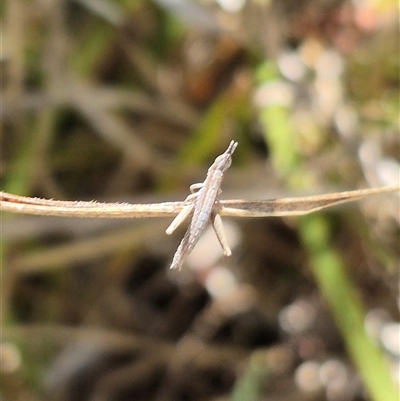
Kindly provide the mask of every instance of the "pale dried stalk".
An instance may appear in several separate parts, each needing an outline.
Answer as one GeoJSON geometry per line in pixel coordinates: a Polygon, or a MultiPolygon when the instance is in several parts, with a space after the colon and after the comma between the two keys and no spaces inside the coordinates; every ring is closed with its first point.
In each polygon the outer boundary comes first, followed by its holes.
{"type": "Polygon", "coordinates": [[[226,256],[230,256],[231,251],[227,241],[220,216],[247,217],[292,216],[302,215],[347,202],[357,200],[370,195],[399,191],[400,186],[394,186],[351,191],[298,198],[287,198],[257,201],[235,200],[217,201],[223,177],[230,165],[232,155],[238,143],[231,140],[229,147],[222,155],[218,156],[209,169],[205,181],[191,186],[191,193],[184,202],[171,202],[148,204],[109,203],[74,201],[58,201],[12,195],[5,192],[0,192],[0,202],[1,210],[19,213],[62,216],[109,218],[135,218],[177,216],[165,232],[170,235],[189,215],[193,215],[190,225],[175,254],[170,268],[180,268],[210,221],[226,256]],[[199,191],[194,193],[195,188],[199,191]]]}
{"type": "MultiPolygon", "coordinates": [[[[187,204],[183,201],[142,204],[116,203],[105,203],[94,201],[63,201],[19,196],[0,191],[0,210],[15,213],[50,216],[93,218],[141,218],[172,217],[178,215],[187,204]]],[[[221,200],[215,203],[214,208],[222,216],[255,218],[260,217],[283,216],[296,216],[308,214],[319,210],[344,203],[359,200],[368,196],[400,191],[400,186],[391,186],[374,188],[303,197],[296,197],[254,201],[238,199],[234,200],[221,200]]]]}

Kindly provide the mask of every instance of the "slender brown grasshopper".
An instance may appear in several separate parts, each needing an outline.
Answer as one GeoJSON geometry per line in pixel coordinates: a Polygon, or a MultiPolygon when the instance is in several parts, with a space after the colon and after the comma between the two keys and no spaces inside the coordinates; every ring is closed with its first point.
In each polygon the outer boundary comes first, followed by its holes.
{"type": "Polygon", "coordinates": [[[231,140],[229,147],[222,155],[218,156],[209,169],[206,178],[203,183],[192,184],[190,187],[192,194],[187,197],[185,201],[186,205],[173,221],[166,231],[167,234],[171,234],[187,217],[193,210],[193,216],[190,225],[175,254],[170,268],[180,268],[188,255],[193,249],[210,220],[219,241],[223,249],[223,253],[227,256],[231,256],[231,250],[228,244],[220,215],[215,210],[216,199],[221,190],[220,189],[224,174],[231,164],[231,157],[238,143],[231,140]],[[198,190],[198,192],[193,191],[198,190]]]}

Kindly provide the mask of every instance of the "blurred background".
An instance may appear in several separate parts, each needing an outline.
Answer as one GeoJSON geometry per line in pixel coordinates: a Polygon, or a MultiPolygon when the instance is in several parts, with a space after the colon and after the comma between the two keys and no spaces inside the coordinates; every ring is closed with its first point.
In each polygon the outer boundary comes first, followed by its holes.
{"type": "MultiPolygon", "coordinates": [[[[298,196],[398,184],[400,175],[398,2],[393,0],[307,0],[9,0],[1,9],[1,85],[1,189],[16,194],[64,200],[92,200],[146,203],[185,199],[191,184],[203,181],[210,163],[225,150],[231,139],[240,142],[223,184],[222,199],[262,199],[298,196]]],[[[397,401],[400,378],[399,257],[399,198],[396,192],[300,218],[223,219],[234,255],[225,258],[212,231],[206,232],[181,271],[169,271],[169,264],[186,228],[185,224],[169,237],[164,232],[172,219],[108,220],[26,216],[1,213],[2,309],[1,387],[3,401],[128,401],[266,400],[397,401]]]]}

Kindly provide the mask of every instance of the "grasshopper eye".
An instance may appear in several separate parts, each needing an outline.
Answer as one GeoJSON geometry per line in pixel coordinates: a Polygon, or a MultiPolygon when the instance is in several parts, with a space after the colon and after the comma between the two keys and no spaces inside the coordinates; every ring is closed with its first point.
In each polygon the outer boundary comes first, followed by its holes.
{"type": "Polygon", "coordinates": [[[217,164],[221,164],[220,163],[224,162],[224,161],[226,157],[227,156],[223,154],[223,155],[218,156],[215,160],[216,165],[217,164]]]}

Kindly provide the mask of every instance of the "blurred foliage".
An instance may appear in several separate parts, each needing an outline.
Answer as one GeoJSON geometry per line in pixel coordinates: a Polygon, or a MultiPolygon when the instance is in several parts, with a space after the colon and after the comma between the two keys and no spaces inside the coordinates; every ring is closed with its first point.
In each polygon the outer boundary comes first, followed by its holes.
{"type": "MultiPolygon", "coordinates": [[[[150,202],[184,198],[190,184],[203,180],[208,166],[233,138],[239,142],[220,197],[255,199],[395,184],[399,182],[399,68],[398,3],[393,1],[208,1],[11,0],[2,7],[2,189],[13,193],[56,199],[97,199],[113,201],[150,202]]],[[[226,231],[235,243],[231,259],[213,257],[213,243],[198,244],[199,255],[175,276],[167,270],[180,234],[169,238],[163,234],[169,223],[38,218],[2,215],[2,389],[9,400],[268,400],[397,400],[393,371],[399,370],[400,356],[382,335],[398,324],[399,197],[388,195],[354,206],[299,219],[263,219],[228,222],[226,231]],[[306,381],[300,378],[309,361],[319,367],[318,374],[308,371],[306,381]],[[322,380],[333,360],[336,367],[322,380]]]]}

